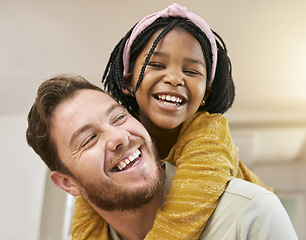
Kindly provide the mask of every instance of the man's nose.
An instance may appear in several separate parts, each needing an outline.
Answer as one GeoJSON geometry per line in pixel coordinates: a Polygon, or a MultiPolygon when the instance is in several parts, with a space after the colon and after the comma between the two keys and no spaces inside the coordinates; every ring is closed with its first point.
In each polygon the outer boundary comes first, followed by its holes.
{"type": "Polygon", "coordinates": [[[116,151],[116,150],[119,146],[123,147],[128,146],[129,142],[130,133],[129,132],[125,130],[112,127],[109,132],[107,141],[106,146],[108,150],[112,151],[116,151]]]}
{"type": "Polygon", "coordinates": [[[172,85],[173,86],[183,86],[185,82],[184,83],[184,78],[183,74],[179,71],[174,69],[175,70],[169,70],[166,75],[163,79],[164,83],[167,83],[172,85]]]}

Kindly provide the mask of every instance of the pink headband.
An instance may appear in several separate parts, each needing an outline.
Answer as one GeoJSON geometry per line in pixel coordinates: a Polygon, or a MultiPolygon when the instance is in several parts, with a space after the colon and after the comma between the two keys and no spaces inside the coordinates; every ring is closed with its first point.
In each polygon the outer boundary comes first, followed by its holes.
{"type": "Polygon", "coordinates": [[[176,3],[173,3],[165,9],[161,11],[147,16],[140,21],[134,28],[130,36],[125,45],[123,53],[124,75],[128,73],[129,61],[130,50],[133,43],[135,39],[141,32],[158,18],[165,18],[170,16],[175,17],[180,17],[189,19],[193,23],[201,29],[206,35],[211,45],[212,55],[212,62],[211,77],[208,83],[208,86],[212,86],[215,74],[217,61],[217,48],[215,39],[213,34],[208,24],[200,17],[194,13],[190,12],[184,7],[176,3]]]}

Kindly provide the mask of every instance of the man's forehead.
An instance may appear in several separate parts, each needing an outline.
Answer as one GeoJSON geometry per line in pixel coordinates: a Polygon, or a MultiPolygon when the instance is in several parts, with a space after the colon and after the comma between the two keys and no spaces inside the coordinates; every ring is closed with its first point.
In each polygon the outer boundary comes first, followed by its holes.
{"type": "Polygon", "coordinates": [[[52,115],[51,125],[56,119],[61,121],[55,121],[57,125],[61,123],[65,118],[67,122],[68,121],[73,119],[77,119],[81,120],[91,115],[94,115],[99,112],[101,114],[102,112],[104,116],[109,115],[114,109],[122,106],[117,102],[110,96],[106,93],[95,90],[89,89],[80,89],[72,96],[66,99],[59,104],[55,109],[52,115]]]}
{"type": "Polygon", "coordinates": [[[98,113],[104,113],[107,117],[114,109],[119,108],[125,108],[120,104],[108,94],[104,92],[90,89],[82,89],[77,91],[75,95],[63,102],[59,107],[65,115],[69,117],[70,114],[72,118],[72,116],[77,115],[83,116],[81,115],[86,112],[87,114],[91,113],[93,114],[98,113]]]}
{"type": "Polygon", "coordinates": [[[110,96],[106,93],[95,90],[89,89],[81,89],[76,92],[73,96],[65,100],[57,106],[55,110],[51,119],[51,138],[55,137],[55,134],[61,134],[65,131],[64,138],[71,143],[71,139],[75,139],[78,134],[91,126],[91,127],[98,122],[104,121],[117,109],[126,109],[116,101],[110,96]]]}
{"type": "Polygon", "coordinates": [[[81,89],[77,91],[75,95],[78,96],[86,98],[97,98],[105,100],[112,102],[116,102],[116,100],[109,95],[109,94],[102,91],[100,91],[92,89],[81,89]]]}

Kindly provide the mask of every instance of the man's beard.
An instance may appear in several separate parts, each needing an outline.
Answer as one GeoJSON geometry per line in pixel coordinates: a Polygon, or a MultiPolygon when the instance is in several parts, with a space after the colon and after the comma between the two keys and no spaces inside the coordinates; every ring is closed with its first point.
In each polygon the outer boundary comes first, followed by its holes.
{"type": "MultiPolygon", "coordinates": [[[[135,210],[139,208],[150,201],[154,197],[159,193],[163,191],[164,182],[165,178],[165,171],[161,166],[160,162],[156,160],[156,171],[157,171],[155,179],[150,182],[139,189],[133,191],[131,187],[127,189],[126,186],[121,186],[115,185],[110,181],[101,183],[100,181],[92,182],[81,181],[80,183],[86,191],[86,196],[82,196],[86,199],[91,203],[95,205],[102,210],[109,211],[128,211],[135,210]]],[[[154,153],[155,159],[157,159],[155,152],[154,153]]]]}
{"type": "Polygon", "coordinates": [[[95,205],[99,208],[103,210],[110,211],[124,211],[135,210],[139,208],[150,201],[156,195],[163,190],[164,180],[164,171],[159,164],[157,178],[149,185],[144,186],[140,189],[133,191],[127,191],[124,186],[117,186],[115,187],[108,183],[103,183],[103,186],[97,187],[99,185],[93,183],[87,184],[86,189],[86,197],[88,201],[95,205]]]}

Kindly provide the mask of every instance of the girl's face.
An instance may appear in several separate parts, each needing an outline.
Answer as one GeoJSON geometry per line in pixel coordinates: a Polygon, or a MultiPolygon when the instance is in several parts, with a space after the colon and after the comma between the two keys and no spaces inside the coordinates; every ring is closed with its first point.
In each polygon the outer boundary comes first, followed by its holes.
{"type": "MultiPolygon", "coordinates": [[[[184,30],[176,27],[164,36],[157,46],[146,68],[142,82],[136,93],[136,97],[139,107],[141,122],[146,126],[154,125],[160,128],[167,129],[173,129],[179,126],[194,114],[198,109],[204,97],[206,88],[206,67],[204,57],[201,46],[194,36],[184,30]]],[[[131,87],[134,92],[134,90],[142,67],[153,43],[160,31],[155,33],[137,58],[132,76],[131,87]]]]}

